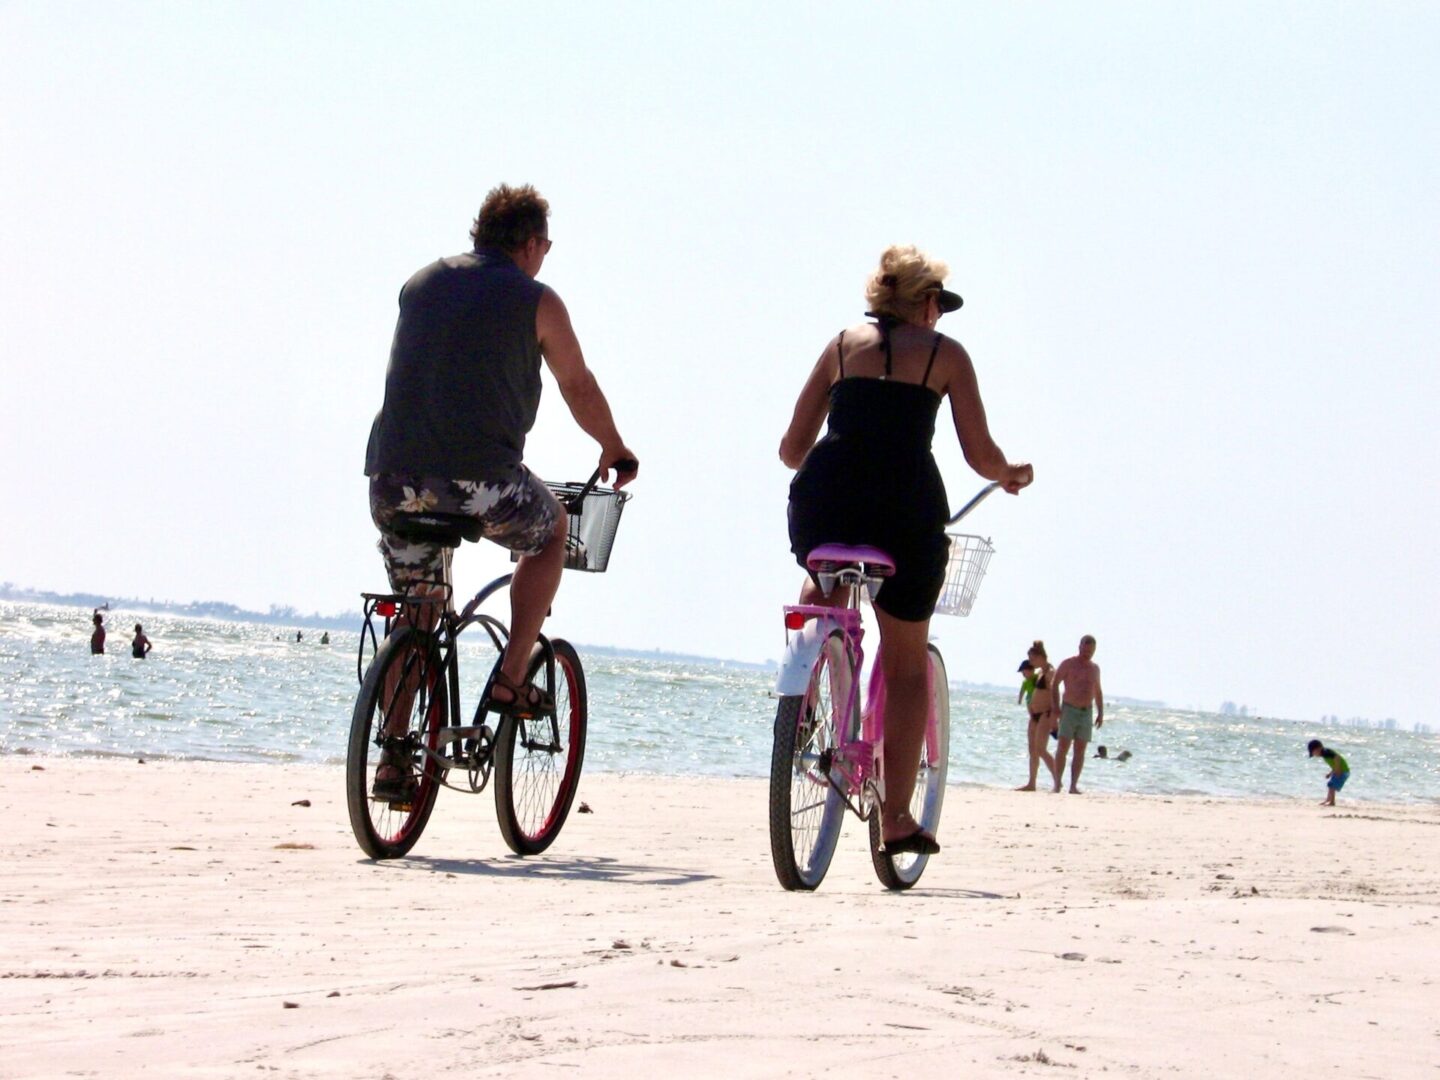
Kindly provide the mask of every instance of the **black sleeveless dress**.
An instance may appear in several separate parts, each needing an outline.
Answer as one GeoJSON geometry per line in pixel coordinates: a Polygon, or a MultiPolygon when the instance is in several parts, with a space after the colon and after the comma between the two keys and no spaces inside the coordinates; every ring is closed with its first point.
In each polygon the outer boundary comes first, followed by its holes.
{"type": "MultiPolygon", "coordinates": [[[[844,377],[842,333],[839,380],[831,386],[828,429],[807,456],[790,486],[789,529],[792,551],[803,568],[808,551],[824,543],[867,544],[887,551],[896,560],[896,574],[882,586],[874,606],[900,620],[921,621],[931,617],[944,579],[949,543],[944,532],[949,510],[945,488],[931,449],[941,395],[926,385],[894,382],[886,378],[844,377]]],[[[882,321],[887,377],[891,369],[889,325],[882,321]]],[[[937,334],[929,362],[932,367],[941,337],[937,334]]]]}

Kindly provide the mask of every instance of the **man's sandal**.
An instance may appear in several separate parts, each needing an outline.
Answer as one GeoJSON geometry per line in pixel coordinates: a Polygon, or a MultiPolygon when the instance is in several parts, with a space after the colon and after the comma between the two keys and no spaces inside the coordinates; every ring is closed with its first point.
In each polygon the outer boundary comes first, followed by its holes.
{"type": "Polygon", "coordinates": [[[555,704],[550,694],[543,689],[532,684],[518,684],[497,668],[483,703],[484,708],[492,712],[518,719],[528,719],[554,712],[555,704]],[[509,700],[500,700],[494,697],[494,689],[497,685],[511,693],[509,700]]]}
{"type": "Polygon", "coordinates": [[[402,759],[385,750],[377,765],[375,779],[372,786],[372,798],[383,801],[402,801],[413,795],[418,786],[416,778],[406,766],[402,759]]]}

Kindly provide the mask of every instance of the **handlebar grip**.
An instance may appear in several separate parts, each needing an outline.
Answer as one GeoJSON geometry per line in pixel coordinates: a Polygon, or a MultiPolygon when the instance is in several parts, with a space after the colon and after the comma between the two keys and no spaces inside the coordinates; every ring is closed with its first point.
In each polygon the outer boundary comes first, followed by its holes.
{"type": "Polygon", "coordinates": [[[1002,486],[1000,482],[996,481],[988,484],[983,488],[967,503],[956,513],[948,519],[947,525],[954,525],[966,516],[988,496],[994,491],[1002,486]]]}

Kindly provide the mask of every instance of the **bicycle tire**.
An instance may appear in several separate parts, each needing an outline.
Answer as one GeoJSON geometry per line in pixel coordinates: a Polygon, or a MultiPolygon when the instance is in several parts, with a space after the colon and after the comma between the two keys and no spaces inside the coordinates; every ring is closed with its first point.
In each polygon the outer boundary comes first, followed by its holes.
{"type": "Polygon", "coordinates": [[[779,883],[788,891],[816,889],[825,877],[839,839],[845,807],[844,798],[821,768],[824,758],[841,744],[840,733],[853,737],[856,710],[851,708],[850,680],[855,676],[844,634],[837,630],[828,637],[817,656],[805,694],[783,696],[778,703],[774,730],[769,795],[769,829],[772,860],[779,883]]]}
{"type": "MultiPolygon", "coordinates": [[[[928,649],[931,684],[931,716],[933,724],[923,745],[916,784],[911,800],[911,814],[927,832],[937,837],[948,772],[950,723],[948,679],[943,658],[933,644],[928,649]]],[[[880,881],[888,889],[902,892],[918,882],[928,863],[929,855],[909,853],[891,856],[882,851],[881,816],[877,809],[869,820],[869,840],[873,867],[880,881]]]]}
{"type": "Polygon", "coordinates": [[[432,813],[440,785],[439,770],[432,760],[422,757],[417,768],[416,752],[420,746],[438,749],[440,733],[448,718],[444,668],[432,634],[408,626],[400,626],[380,645],[365,675],[352,718],[347,753],[346,776],[347,807],[353,833],[363,851],[373,859],[397,858],[407,853],[418,840],[432,813]],[[385,748],[384,717],[395,709],[402,694],[408,694],[409,703],[399,706],[408,713],[404,741],[415,786],[412,795],[404,801],[373,798],[375,772],[385,748]],[[391,673],[395,673],[389,706],[382,700],[391,673]]]}
{"type": "Polygon", "coordinates": [[[553,675],[544,648],[538,645],[529,667],[528,680],[545,689],[555,699],[555,714],[524,720],[503,716],[497,733],[495,767],[495,799],[498,824],[505,842],[516,855],[541,854],[554,842],[565,822],[577,790],[583,762],[588,718],[588,701],[583,669],[576,650],[565,640],[554,639],[548,644],[554,657],[553,675]]]}

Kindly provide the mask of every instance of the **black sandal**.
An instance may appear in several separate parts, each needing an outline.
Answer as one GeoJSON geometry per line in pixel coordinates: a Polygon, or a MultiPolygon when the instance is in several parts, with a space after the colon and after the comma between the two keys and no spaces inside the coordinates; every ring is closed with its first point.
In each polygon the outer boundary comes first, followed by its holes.
{"type": "Polygon", "coordinates": [[[542,688],[532,684],[517,684],[497,668],[486,693],[483,705],[486,710],[517,719],[530,719],[555,712],[555,704],[551,695],[542,688]],[[497,684],[510,692],[511,698],[506,701],[497,700],[492,692],[497,684]]]}
{"type": "Polygon", "coordinates": [[[921,828],[907,836],[883,842],[882,852],[887,855],[914,854],[932,855],[940,852],[940,846],[933,836],[921,828]]]}
{"type": "Polygon", "coordinates": [[[401,759],[387,751],[382,754],[376,769],[376,775],[372,787],[372,798],[382,801],[402,801],[413,795],[418,786],[416,778],[401,759]]]}

